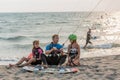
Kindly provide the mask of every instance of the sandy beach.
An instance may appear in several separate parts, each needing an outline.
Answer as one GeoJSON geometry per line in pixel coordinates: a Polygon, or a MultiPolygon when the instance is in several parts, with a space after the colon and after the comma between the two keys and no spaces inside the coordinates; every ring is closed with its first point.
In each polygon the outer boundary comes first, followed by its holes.
{"type": "Polygon", "coordinates": [[[20,69],[22,68],[19,68],[15,67],[17,68],[6,69],[4,65],[1,65],[0,68],[0,80],[120,80],[120,55],[117,55],[113,56],[100,57],[92,58],[81,58],[81,65],[82,66],[78,67],[80,71],[76,73],[62,74],[58,74],[60,73],[56,74],[42,73],[39,72],[38,74],[28,72],[24,72],[20,69]]]}

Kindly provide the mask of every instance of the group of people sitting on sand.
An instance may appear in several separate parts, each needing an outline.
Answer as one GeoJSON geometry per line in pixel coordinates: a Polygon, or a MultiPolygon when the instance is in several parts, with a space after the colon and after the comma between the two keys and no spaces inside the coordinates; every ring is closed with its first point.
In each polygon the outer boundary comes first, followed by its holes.
{"type": "Polygon", "coordinates": [[[63,49],[63,45],[62,45],[58,43],[59,41],[59,35],[55,34],[52,37],[52,42],[46,46],[45,53],[43,50],[39,45],[39,43],[40,45],[39,40],[37,40],[33,41],[33,48],[31,54],[30,53],[28,57],[24,57],[19,60],[16,64],[9,64],[9,67],[14,67],[12,66],[21,67],[29,65],[42,65],[47,68],[49,64],[50,65],[57,65],[59,67],[63,66],[64,62],[65,64],[66,59],[67,61],[66,65],[69,66],[79,66],[80,64],[80,47],[78,43],[77,42],[77,36],[74,34],[69,35],[68,39],[70,40],[70,44],[68,45],[68,49],[67,53],[68,54],[64,53],[63,49]],[[26,63],[24,63],[22,62],[26,61],[26,63]]]}

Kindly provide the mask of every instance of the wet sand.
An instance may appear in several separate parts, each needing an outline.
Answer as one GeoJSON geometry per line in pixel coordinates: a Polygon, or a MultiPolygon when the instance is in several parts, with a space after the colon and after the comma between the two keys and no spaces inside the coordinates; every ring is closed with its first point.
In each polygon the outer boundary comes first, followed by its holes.
{"type": "Polygon", "coordinates": [[[80,63],[81,61],[81,65],[82,66],[78,67],[80,71],[76,73],[62,74],[57,73],[59,74],[40,73],[40,72],[37,74],[28,72],[24,72],[20,69],[22,68],[16,68],[6,69],[4,65],[2,66],[1,64],[0,69],[0,80],[120,80],[120,55],[115,55],[117,56],[108,56],[104,57],[88,58],[81,58],[80,63]]]}

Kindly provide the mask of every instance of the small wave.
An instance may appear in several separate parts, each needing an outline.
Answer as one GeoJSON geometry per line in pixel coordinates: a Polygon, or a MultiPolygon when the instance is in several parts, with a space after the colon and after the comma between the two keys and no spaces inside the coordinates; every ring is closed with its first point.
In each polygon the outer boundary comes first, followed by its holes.
{"type": "Polygon", "coordinates": [[[14,41],[21,40],[27,37],[23,36],[14,36],[16,37],[12,37],[6,38],[0,37],[1,40],[5,40],[14,41]]]}
{"type": "Polygon", "coordinates": [[[93,36],[91,37],[93,40],[101,38],[98,36],[93,36]]]}
{"type": "Polygon", "coordinates": [[[26,48],[24,49],[28,48],[32,48],[32,44],[14,44],[13,47],[18,49],[21,48],[26,48]]]}
{"type": "Polygon", "coordinates": [[[0,61],[17,61],[13,59],[5,59],[1,60],[0,58],[0,61]]]}
{"type": "Polygon", "coordinates": [[[0,23],[6,23],[8,22],[4,20],[0,20],[0,23]]]}
{"type": "MultiPolygon", "coordinates": [[[[29,49],[32,48],[32,44],[14,44],[13,47],[18,49],[19,48],[24,48],[27,49],[25,48],[29,49]]],[[[40,43],[40,47],[42,48],[46,46],[47,43],[40,43]]]]}
{"type": "Polygon", "coordinates": [[[64,23],[69,23],[67,22],[55,22],[59,24],[64,23]]]}
{"type": "Polygon", "coordinates": [[[41,25],[41,23],[35,23],[35,25],[41,25]]]}
{"type": "MultiPolygon", "coordinates": [[[[86,48],[91,49],[107,49],[120,47],[120,44],[112,43],[108,43],[110,44],[106,44],[96,45],[90,45],[86,48]]],[[[81,48],[83,48],[82,46],[81,48]]]]}
{"type": "Polygon", "coordinates": [[[17,63],[20,59],[21,58],[17,58],[11,57],[13,58],[7,57],[9,58],[3,57],[1,58],[0,56],[0,65],[6,65],[13,64],[17,63]]]}
{"type": "Polygon", "coordinates": [[[13,58],[15,57],[11,58],[7,58],[3,57],[5,58],[0,58],[0,61],[9,62],[10,61],[14,62],[19,60],[19,58],[13,58]]]}
{"type": "Polygon", "coordinates": [[[113,47],[120,47],[120,44],[113,43],[112,46],[113,47]]]}
{"type": "Polygon", "coordinates": [[[90,22],[90,20],[84,20],[84,22],[90,22]]]}

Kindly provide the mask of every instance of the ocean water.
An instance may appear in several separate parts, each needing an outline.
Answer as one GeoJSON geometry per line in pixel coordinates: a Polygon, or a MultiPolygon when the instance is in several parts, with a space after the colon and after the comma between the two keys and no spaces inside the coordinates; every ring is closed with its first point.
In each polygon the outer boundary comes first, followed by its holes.
{"type": "MultiPolygon", "coordinates": [[[[70,34],[74,32],[78,37],[78,42],[81,47],[81,57],[93,57],[97,56],[114,55],[120,53],[119,48],[120,50],[120,12],[113,12],[109,13],[105,12],[93,12],[89,17],[85,17],[90,13],[88,12],[52,12],[46,13],[48,12],[44,13],[0,13],[0,59],[0,64],[4,64],[6,62],[12,62],[16,61],[23,56],[26,56],[31,52],[32,48],[32,42],[35,40],[40,40],[40,46],[44,49],[47,44],[51,42],[51,36],[54,34],[58,34],[60,35],[60,39],[59,43],[64,43],[67,39],[69,35],[70,34]],[[93,44],[94,45],[88,45],[90,49],[86,50],[82,49],[82,48],[85,44],[86,34],[88,30],[88,28],[92,28],[92,36],[97,38],[91,40],[93,44]],[[114,50],[119,51],[113,54],[113,52],[114,50]]],[[[65,44],[65,52],[69,43],[69,42],[68,40],[65,44]]]]}

